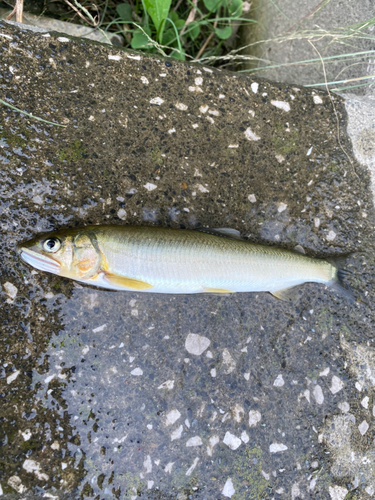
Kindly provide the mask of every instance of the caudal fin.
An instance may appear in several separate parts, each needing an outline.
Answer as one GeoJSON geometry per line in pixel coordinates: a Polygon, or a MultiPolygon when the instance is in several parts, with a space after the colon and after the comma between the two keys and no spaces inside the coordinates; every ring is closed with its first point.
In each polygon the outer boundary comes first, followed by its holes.
{"type": "Polygon", "coordinates": [[[347,266],[347,257],[340,257],[335,259],[331,259],[330,261],[336,268],[337,272],[336,277],[332,280],[328,284],[332,289],[336,291],[341,295],[347,298],[351,302],[355,302],[356,298],[353,292],[349,286],[345,281],[348,277],[352,275],[351,270],[347,266]]]}

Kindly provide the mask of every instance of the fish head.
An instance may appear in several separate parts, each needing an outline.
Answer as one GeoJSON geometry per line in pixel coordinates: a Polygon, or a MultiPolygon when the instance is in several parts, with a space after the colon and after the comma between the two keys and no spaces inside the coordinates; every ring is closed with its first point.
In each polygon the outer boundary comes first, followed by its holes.
{"type": "Polygon", "coordinates": [[[18,245],[17,250],[23,261],[37,269],[61,276],[77,280],[83,280],[91,278],[98,273],[101,263],[101,256],[94,237],[85,231],[85,229],[73,229],[49,233],[39,236],[31,240],[18,245]]]}

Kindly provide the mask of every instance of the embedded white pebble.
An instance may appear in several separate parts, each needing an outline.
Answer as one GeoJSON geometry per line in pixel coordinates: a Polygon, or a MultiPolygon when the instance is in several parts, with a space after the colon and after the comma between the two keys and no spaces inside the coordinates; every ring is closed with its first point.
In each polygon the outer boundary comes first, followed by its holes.
{"type": "Polygon", "coordinates": [[[207,351],[206,356],[207,358],[212,359],[213,357],[213,355],[211,351],[207,351]]]}
{"type": "Polygon", "coordinates": [[[165,389],[169,390],[173,389],[174,385],[174,380],[167,380],[167,381],[161,384],[158,388],[159,389],[165,389]]]}
{"type": "Polygon", "coordinates": [[[248,194],[248,199],[251,203],[255,203],[257,200],[255,194],[250,194],[249,196],[248,194]]]}
{"type": "Polygon", "coordinates": [[[366,420],[364,420],[360,423],[362,424],[359,424],[358,429],[362,436],[365,435],[369,428],[369,425],[366,420]]]}
{"type": "Polygon", "coordinates": [[[215,368],[213,368],[210,370],[210,374],[214,379],[217,375],[217,372],[215,368]]]}
{"type": "Polygon", "coordinates": [[[270,445],[269,449],[270,453],[276,453],[285,451],[289,448],[287,446],[281,443],[274,443],[270,445]]]}
{"type": "Polygon", "coordinates": [[[16,286],[9,282],[5,282],[3,285],[3,287],[5,291],[9,298],[13,300],[17,295],[18,291],[18,289],[16,286]]]}
{"type": "Polygon", "coordinates": [[[225,444],[231,449],[234,450],[238,449],[238,448],[242,443],[241,439],[237,437],[228,431],[227,431],[224,437],[223,442],[225,444]]]}
{"type": "Polygon", "coordinates": [[[209,114],[213,115],[214,116],[219,116],[220,114],[218,110],[209,110],[209,114]]]}
{"type": "Polygon", "coordinates": [[[138,55],[126,54],[126,56],[127,58],[140,61],[141,59],[140,55],[138,55]]]}
{"type": "Polygon", "coordinates": [[[275,380],[273,384],[276,387],[281,387],[285,384],[282,374],[279,374],[275,380]]]}
{"type": "Polygon", "coordinates": [[[245,380],[249,381],[250,377],[250,373],[245,373],[244,376],[245,380]]]}
{"type": "Polygon", "coordinates": [[[153,426],[152,424],[147,424],[147,426],[146,427],[150,430],[152,430],[153,426]]]}
{"type": "Polygon", "coordinates": [[[222,355],[223,359],[223,364],[226,365],[225,373],[228,374],[232,373],[235,369],[236,367],[236,363],[232,356],[227,348],[226,347],[223,351],[222,355]]]}
{"type": "Polygon", "coordinates": [[[195,436],[191,438],[186,442],[186,446],[189,447],[201,446],[204,444],[199,436],[195,436]]]}
{"type": "Polygon", "coordinates": [[[184,422],[187,428],[190,428],[190,423],[188,419],[187,418],[184,422]]]}
{"type": "Polygon", "coordinates": [[[63,42],[63,43],[66,42],[70,42],[70,39],[65,37],[58,37],[58,41],[63,42]]]}
{"type": "Polygon", "coordinates": [[[168,133],[171,134],[176,132],[176,129],[174,128],[170,129],[169,128],[168,133]]]}
{"type": "Polygon", "coordinates": [[[329,486],[329,492],[331,499],[332,500],[344,500],[347,494],[348,494],[348,490],[344,487],[343,487],[336,485],[334,486],[329,486]]]}
{"type": "Polygon", "coordinates": [[[241,434],[241,439],[246,445],[249,441],[250,439],[249,435],[245,432],[247,431],[243,431],[241,434]]]}
{"type": "Polygon", "coordinates": [[[231,478],[228,478],[221,493],[224,496],[228,498],[230,498],[234,495],[235,491],[231,478]]]}
{"type": "Polygon", "coordinates": [[[199,459],[200,458],[196,457],[193,462],[192,466],[187,470],[186,475],[186,476],[190,476],[198,463],[199,459]]]}
{"type": "Polygon", "coordinates": [[[312,151],[313,147],[310,147],[306,154],[306,156],[310,156],[310,155],[312,151]]]}
{"type": "MultiPolygon", "coordinates": [[[[25,432],[21,432],[21,434],[23,437],[25,441],[28,441],[32,435],[31,431],[30,429],[26,429],[25,432]]],[[[52,446],[51,447],[52,449],[52,446]]]]}
{"type": "Polygon", "coordinates": [[[147,456],[144,462],[143,461],[143,466],[146,470],[146,473],[151,473],[152,471],[152,464],[151,457],[152,456],[148,455],[147,456]]]}
{"type": "Polygon", "coordinates": [[[192,124],[192,127],[195,129],[199,127],[199,125],[197,124],[192,124]]]}
{"type": "Polygon", "coordinates": [[[239,146],[239,144],[232,144],[228,145],[228,148],[238,148],[239,146]]]}
{"type": "Polygon", "coordinates": [[[320,372],[319,375],[320,377],[327,376],[329,374],[330,370],[330,369],[328,366],[327,368],[320,372]]]}
{"type": "Polygon", "coordinates": [[[252,427],[256,426],[261,420],[261,413],[257,410],[250,410],[249,413],[249,426],[252,427]]]}
{"type": "Polygon", "coordinates": [[[172,425],[181,417],[181,413],[176,409],[174,409],[167,413],[166,418],[166,425],[172,425]]]}
{"type": "Polygon", "coordinates": [[[320,227],[320,219],[315,217],[314,220],[314,224],[317,229],[320,227]]]}
{"type": "Polygon", "coordinates": [[[139,376],[143,375],[143,370],[140,368],[138,367],[136,368],[130,372],[131,374],[131,375],[135,376],[139,376]]]}
{"type": "Polygon", "coordinates": [[[248,350],[246,345],[245,347],[240,350],[240,352],[244,352],[245,353],[246,352],[247,354],[248,350]]]}
{"type": "Polygon", "coordinates": [[[157,187],[157,186],[151,183],[147,183],[142,187],[145,187],[148,191],[152,191],[156,189],[157,187]]]}
{"type": "Polygon", "coordinates": [[[215,122],[212,117],[208,116],[206,116],[206,119],[212,124],[216,123],[215,122]]]}
{"type": "Polygon", "coordinates": [[[178,102],[180,103],[176,103],[175,106],[178,109],[184,111],[188,109],[188,106],[186,104],[182,103],[178,102]]]}
{"type": "Polygon", "coordinates": [[[185,343],[185,349],[191,354],[199,356],[200,355],[208,348],[211,342],[207,337],[204,337],[197,334],[194,334],[190,333],[187,337],[185,343]]]}
{"type": "Polygon", "coordinates": [[[141,76],[141,80],[143,84],[147,85],[149,84],[149,80],[144,76],[141,76]]]}
{"type": "Polygon", "coordinates": [[[209,108],[209,106],[207,105],[202,105],[201,107],[200,105],[199,111],[203,114],[207,112],[209,108]]]}
{"type": "Polygon", "coordinates": [[[39,480],[48,481],[49,477],[47,474],[40,472],[41,468],[40,464],[34,460],[28,459],[26,460],[25,460],[22,466],[26,471],[30,473],[34,473],[39,480]]]}
{"type": "Polygon", "coordinates": [[[316,95],[314,95],[313,98],[315,104],[322,104],[323,102],[323,100],[321,99],[322,98],[316,95]]]}
{"type": "Polygon", "coordinates": [[[329,241],[333,241],[336,237],[336,233],[332,230],[331,229],[326,237],[327,240],[329,241]]]}
{"type": "Polygon", "coordinates": [[[92,330],[93,333],[98,333],[104,331],[107,326],[107,324],[104,324],[92,330]]]}
{"type": "Polygon", "coordinates": [[[202,77],[199,77],[195,78],[195,85],[199,86],[202,85],[203,81],[203,78],[202,77]]]}
{"type": "Polygon", "coordinates": [[[332,394],[335,394],[344,388],[344,384],[341,379],[340,380],[337,376],[333,376],[331,384],[330,390],[332,394]]]}
{"type": "Polygon", "coordinates": [[[284,101],[271,100],[271,104],[280,109],[284,110],[285,112],[289,112],[290,110],[290,106],[288,102],[284,101]]]}
{"type": "Polygon", "coordinates": [[[237,404],[231,409],[234,420],[238,423],[240,423],[242,420],[244,416],[244,409],[241,405],[237,404]]]}
{"type": "Polygon", "coordinates": [[[249,128],[251,127],[248,127],[244,133],[245,137],[249,140],[256,141],[260,140],[260,137],[249,128]]]}
{"type": "Polygon", "coordinates": [[[182,435],[183,430],[183,426],[181,424],[176,430],[172,432],[171,437],[171,441],[173,441],[177,439],[180,439],[182,435]]]}
{"type": "Polygon", "coordinates": [[[255,116],[255,112],[253,110],[249,110],[248,112],[253,118],[255,116]]]}
{"type": "Polygon", "coordinates": [[[209,438],[209,444],[207,447],[207,454],[208,456],[212,456],[213,449],[220,441],[219,436],[215,435],[209,438]]]}
{"type": "Polygon", "coordinates": [[[156,97],[150,100],[150,104],[153,104],[160,105],[164,103],[164,100],[159,97],[156,97]]]}
{"type": "Polygon", "coordinates": [[[201,93],[204,91],[200,88],[202,87],[196,86],[189,86],[188,89],[191,92],[201,93]]]}
{"type": "Polygon", "coordinates": [[[91,116],[87,119],[90,121],[94,121],[95,119],[93,115],[89,115],[91,116]]]}
{"type": "Polygon", "coordinates": [[[350,406],[348,402],[342,402],[338,404],[338,408],[344,413],[348,413],[350,409],[350,406]]]}
{"type": "Polygon", "coordinates": [[[221,99],[225,98],[225,95],[223,94],[219,94],[218,98],[221,99]]]}
{"type": "Polygon", "coordinates": [[[278,212],[281,213],[286,210],[287,206],[287,204],[282,202],[283,203],[279,203],[278,206],[278,212]]]}
{"type": "Polygon", "coordinates": [[[21,371],[17,370],[16,371],[12,373],[12,374],[8,376],[6,380],[7,380],[7,384],[9,384],[13,382],[18,376],[20,372],[21,371]]]}
{"type": "Polygon", "coordinates": [[[314,397],[316,401],[320,406],[324,401],[324,397],[322,389],[319,385],[316,385],[313,391],[313,392],[314,397]]]}
{"type": "Polygon", "coordinates": [[[366,409],[368,409],[369,399],[369,397],[367,396],[361,401],[361,405],[366,409]]]}
{"type": "Polygon", "coordinates": [[[278,155],[275,155],[275,157],[279,163],[283,163],[281,162],[285,161],[285,157],[280,154],[276,154],[278,155]]]}
{"type": "Polygon", "coordinates": [[[154,485],[154,481],[152,480],[148,480],[147,483],[147,489],[152,489],[153,485],[154,485]]]}
{"type": "Polygon", "coordinates": [[[201,192],[203,193],[207,193],[210,191],[202,185],[201,184],[197,184],[195,187],[201,192]]]}
{"type": "Polygon", "coordinates": [[[109,61],[110,60],[120,61],[121,60],[121,56],[117,55],[113,55],[109,54],[108,57],[109,61]]]}
{"type": "Polygon", "coordinates": [[[253,92],[253,93],[257,93],[259,86],[260,85],[256,82],[254,82],[251,84],[251,88],[253,92]]]}
{"type": "Polygon", "coordinates": [[[82,350],[82,354],[85,355],[88,353],[90,348],[88,347],[90,346],[85,346],[82,350]]]}
{"type": "Polygon", "coordinates": [[[172,468],[174,464],[174,462],[170,462],[165,466],[164,471],[165,472],[170,474],[172,472],[172,468]]]}
{"type": "Polygon", "coordinates": [[[265,472],[262,470],[261,469],[261,473],[264,478],[268,481],[270,479],[270,475],[265,472]]]}
{"type": "Polygon", "coordinates": [[[121,220],[125,220],[127,214],[125,210],[121,208],[121,209],[118,210],[117,215],[121,220]]]}
{"type": "Polygon", "coordinates": [[[357,381],[355,384],[355,386],[360,393],[362,390],[362,385],[357,381]]]}
{"type": "Polygon", "coordinates": [[[375,404],[373,407],[372,413],[375,418],[375,404]]]}

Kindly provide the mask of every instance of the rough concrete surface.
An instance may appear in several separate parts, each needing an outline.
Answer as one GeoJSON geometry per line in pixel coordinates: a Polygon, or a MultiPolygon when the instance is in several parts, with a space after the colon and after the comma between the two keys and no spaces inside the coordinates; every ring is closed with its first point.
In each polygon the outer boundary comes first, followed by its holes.
{"type": "Polygon", "coordinates": [[[0,83],[4,100],[22,110],[65,127],[49,125],[1,106],[0,151],[1,170],[0,205],[1,244],[0,375],[0,493],[6,498],[184,499],[321,499],[370,498],[375,490],[373,467],[375,349],[373,344],[374,218],[369,170],[354,159],[343,98],[317,90],[253,79],[246,76],[120,50],[55,34],[34,33],[1,23],[0,83]],[[15,245],[43,231],[92,223],[142,224],[176,227],[232,227],[252,241],[291,248],[302,244],[307,254],[322,257],[347,255],[348,281],[358,299],[354,304],[317,283],[303,286],[296,303],[283,303],[266,293],[213,296],[178,296],[109,292],[36,271],[19,261],[15,245]]]}
{"type": "MultiPolygon", "coordinates": [[[[252,3],[248,16],[258,22],[242,29],[239,46],[248,46],[244,52],[261,59],[255,66],[262,68],[256,75],[281,82],[296,83],[300,85],[323,84],[327,82],[350,80],[350,82],[335,85],[343,88],[358,84],[358,88],[352,88],[352,93],[363,95],[374,92],[374,59],[369,54],[374,48],[373,28],[374,4],[372,0],[362,0],[358,2],[350,0],[331,0],[327,2],[312,0],[257,0],[252,3]],[[313,64],[305,64],[301,62],[315,60],[313,64]],[[363,22],[362,33],[356,32],[363,22]],[[327,57],[323,66],[320,57],[327,57]],[[342,57],[354,53],[358,55],[349,57],[342,57]],[[368,80],[362,79],[368,75],[368,80]]],[[[253,67],[254,63],[250,61],[247,67],[253,67]]]]}

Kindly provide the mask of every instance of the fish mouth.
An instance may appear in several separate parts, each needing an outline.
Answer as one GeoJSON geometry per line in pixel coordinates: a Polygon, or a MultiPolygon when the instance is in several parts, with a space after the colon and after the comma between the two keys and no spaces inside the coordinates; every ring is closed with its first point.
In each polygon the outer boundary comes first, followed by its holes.
{"type": "Polygon", "coordinates": [[[54,260],[46,256],[31,250],[27,248],[21,247],[18,251],[23,261],[35,268],[39,270],[49,272],[55,274],[59,274],[60,268],[60,264],[54,260]]]}

